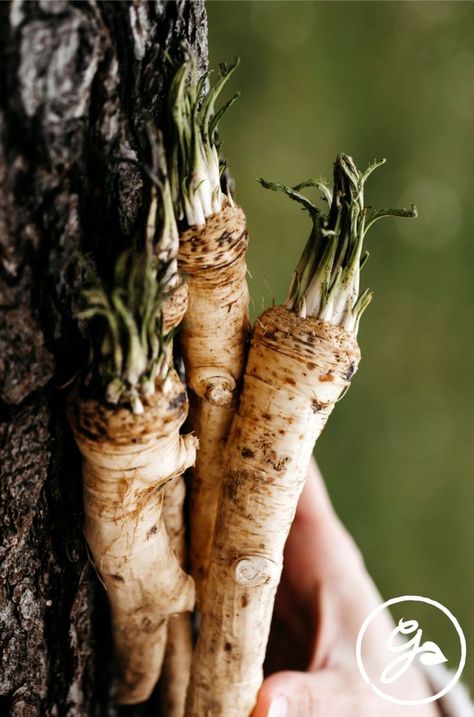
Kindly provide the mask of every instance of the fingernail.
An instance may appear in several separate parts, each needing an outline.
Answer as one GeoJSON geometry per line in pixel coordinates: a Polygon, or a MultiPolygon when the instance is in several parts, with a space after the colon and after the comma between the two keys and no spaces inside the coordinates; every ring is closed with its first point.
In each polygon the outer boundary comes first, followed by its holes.
{"type": "Polygon", "coordinates": [[[287,717],[288,713],[288,703],[285,697],[279,696],[274,699],[271,702],[267,717],[287,717]]]}

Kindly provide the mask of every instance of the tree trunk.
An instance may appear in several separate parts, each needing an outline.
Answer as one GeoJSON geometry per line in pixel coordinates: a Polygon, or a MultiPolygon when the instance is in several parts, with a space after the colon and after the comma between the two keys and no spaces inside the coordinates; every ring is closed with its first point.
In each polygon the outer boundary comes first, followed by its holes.
{"type": "MultiPolygon", "coordinates": [[[[151,117],[159,124],[171,65],[165,57],[177,58],[182,41],[190,43],[203,67],[207,61],[207,30],[203,0],[109,2],[50,0],[0,2],[0,534],[0,713],[17,717],[117,715],[113,699],[114,670],[106,597],[88,560],[82,530],[80,459],[65,420],[65,387],[83,367],[88,355],[74,316],[78,291],[84,280],[83,255],[104,275],[116,256],[131,240],[143,215],[143,176],[137,166],[119,161],[125,158],[146,161],[146,124],[151,117]]],[[[150,714],[150,707],[127,709],[126,714],[150,714]]]]}

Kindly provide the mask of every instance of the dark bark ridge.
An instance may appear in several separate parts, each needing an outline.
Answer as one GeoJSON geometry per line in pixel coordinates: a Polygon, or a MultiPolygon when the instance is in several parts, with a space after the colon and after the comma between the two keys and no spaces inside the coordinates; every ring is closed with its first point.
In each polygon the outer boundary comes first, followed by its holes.
{"type": "Polygon", "coordinates": [[[84,341],[73,317],[85,271],[78,255],[84,255],[106,277],[118,253],[129,244],[143,216],[143,175],[137,167],[120,159],[145,160],[147,123],[150,117],[159,124],[170,67],[164,56],[176,57],[183,40],[190,44],[204,67],[207,60],[207,29],[203,1],[153,2],[67,2],[63,0],[16,1],[0,4],[0,564],[0,713],[16,717],[104,715],[115,713],[111,691],[113,677],[105,601],[88,561],[82,534],[80,460],[65,421],[63,384],[71,380],[85,361],[84,341]]]}

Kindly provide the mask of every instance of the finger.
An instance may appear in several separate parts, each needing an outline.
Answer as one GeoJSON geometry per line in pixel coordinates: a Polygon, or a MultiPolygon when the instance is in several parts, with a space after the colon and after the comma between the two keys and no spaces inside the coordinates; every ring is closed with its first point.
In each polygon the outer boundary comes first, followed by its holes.
{"type": "Polygon", "coordinates": [[[257,705],[251,717],[350,717],[361,714],[365,717],[369,717],[371,707],[358,690],[352,690],[346,676],[334,671],[327,670],[317,673],[283,672],[273,675],[265,680],[259,693],[257,705]]]}
{"type": "Polygon", "coordinates": [[[308,588],[329,574],[347,573],[349,563],[359,570],[361,561],[360,553],[355,543],[335,513],[329,497],[322,477],[314,458],[310,465],[307,480],[300,499],[294,521],[286,546],[285,553],[288,563],[295,563],[295,568],[299,574],[299,580],[308,584],[308,588]],[[293,556],[299,556],[296,564],[293,556]]]}
{"type": "MultiPolygon", "coordinates": [[[[363,682],[359,676],[345,670],[328,669],[313,673],[284,672],[276,674],[265,680],[259,693],[257,705],[251,717],[382,717],[407,717],[407,707],[403,705],[385,702],[363,682]]],[[[416,717],[435,717],[441,714],[433,703],[417,707],[416,717]]]]}
{"type": "Polygon", "coordinates": [[[329,512],[333,510],[322,475],[314,456],[313,456],[309,465],[307,480],[299,501],[295,518],[301,521],[311,520],[317,515],[323,512],[329,512]]]}

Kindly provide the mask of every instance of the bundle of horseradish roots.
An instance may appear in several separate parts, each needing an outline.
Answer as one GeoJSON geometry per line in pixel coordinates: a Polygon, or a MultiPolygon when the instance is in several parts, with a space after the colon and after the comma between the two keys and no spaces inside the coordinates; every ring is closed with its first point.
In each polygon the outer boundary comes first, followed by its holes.
{"type": "Polygon", "coordinates": [[[336,403],[347,390],[359,364],[358,326],[372,293],[360,289],[360,273],[368,255],[363,246],[367,231],[383,216],[416,216],[415,208],[375,210],[364,205],[364,184],[381,160],[361,172],[347,154],[336,156],[332,187],[318,179],[291,186],[259,180],[263,187],[282,192],[303,207],[310,217],[310,234],[291,279],[286,303],[263,310],[252,328],[249,323],[246,254],[248,239],[245,215],[224,186],[217,123],[235,98],[215,110],[216,99],[235,66],[223,66],[216,84],[209,89],[206,75],[199,78],[195,61],[188,53],[172,79],[163,131],[149,128],[150,160],[142,166],[148,196],[143,225],[129,251],[119,256],[107,280],[94,274],[87,278],[79,317],[90,341],[90,361],[68,398],[68,418],[83,461],[84,529],[90,557],[108,597],[119,674],[117,701],[129,705],[147,700],[159,679],[165,717],[249,717],[263,678],[263,665],[275,597],[282,570],[284,548],[315,445],[336,403]],[[302,191],[315,187],[320,209],[302,191]]]}

